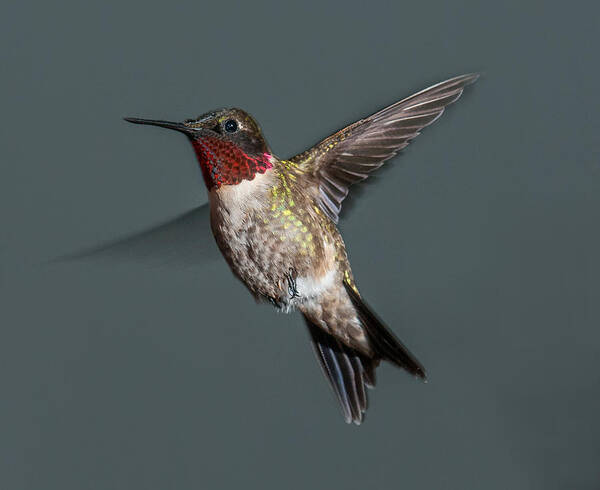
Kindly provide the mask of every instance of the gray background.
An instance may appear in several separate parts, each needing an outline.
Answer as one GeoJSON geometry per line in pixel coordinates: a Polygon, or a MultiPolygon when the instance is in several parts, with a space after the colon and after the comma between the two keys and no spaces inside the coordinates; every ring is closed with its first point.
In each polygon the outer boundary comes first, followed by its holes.
{"type": "Polygon", "coordinates": [[[597,30],[600,11],[565,3],[400,2],[274,3],[44,2],[5,3],[2,15],[1,331],[0,488],[8,490],[262,488],[553,489],[600,488],[600,314],[598,292],[600,233],[597,30]],[[160,268],[143,261],[85,260],[47,263],[48,259],[155,225],[207,201],[192,150],[181,135],[122,123],[125,114],[179,120],[222,106],[241,106],[257,116],[276,154],[290,157],[340,127],[437,81],[468,71],[483,71],[482,80],[359,193],[341,226],[363,295],[428,367],[430,383],[422,384],[390,366],[382,367],[364,426],[346,426],[311,352],[301,318],[258,307],[221,261],[160,268]]]}

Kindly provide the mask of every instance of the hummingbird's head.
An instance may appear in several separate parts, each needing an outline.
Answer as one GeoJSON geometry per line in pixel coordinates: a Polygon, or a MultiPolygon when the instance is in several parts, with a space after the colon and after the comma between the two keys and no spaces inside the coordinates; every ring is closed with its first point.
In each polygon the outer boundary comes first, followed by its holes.
{"type": "Polygon", "coordinates": [[[235,185],[240,183],[244,180],[252,180],[257,173],[264,173],[272,167],[270,150],[257,123],[249,114],[240,109],[233,108],[212,111],[193,119],[188,119],[181,123],[133,118],[124,118],[128,122],[158,126],[179,131],[187,135],[194,148],[208,189],[218,188],[224,185],[235,185]]]}

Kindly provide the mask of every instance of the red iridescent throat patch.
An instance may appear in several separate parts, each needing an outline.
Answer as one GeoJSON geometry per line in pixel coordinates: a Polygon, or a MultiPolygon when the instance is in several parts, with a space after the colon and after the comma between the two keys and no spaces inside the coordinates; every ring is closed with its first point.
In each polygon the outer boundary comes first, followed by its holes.
{"type": "Polygon", "coordinates": [[[214,187],[218,188],[223,185],[235,185],[240,183],[244,180],[253,180],[257,173],[263,174],[272,167],[268,153],[264,153],[257,157],[253,157],[247,154],[235,144],[214,137],[203,137],[192,141],[198,159],[201,167],[206,185],[209,190],[214,187]]]}

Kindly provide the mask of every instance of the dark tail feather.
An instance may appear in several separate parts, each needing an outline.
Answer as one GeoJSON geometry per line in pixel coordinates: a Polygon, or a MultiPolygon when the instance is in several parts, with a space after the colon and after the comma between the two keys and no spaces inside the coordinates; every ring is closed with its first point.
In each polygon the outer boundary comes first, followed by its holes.
{"type": "Polygon", "coordinates": [[[375,383],[375,371],[378,361],[374,359],[370,359],[345,345],[319,327],[315,325],[305,317],[315,353],[323,371],[329,382],[341,406],[346,423],[353,422],[358,425],[362,422],[368,403],[366,387],[373,387],[375,383]]]}
{"type": "Polygon", "coordinates": [[[372,346],[377,356],[398,366],[405,369],[412,374],[426,380],[425,369],[416,358],[388,328],[383,323],[361,298],[360,296],[351,286],[344,282],[344,285],[353,304],[366,331],[372,346]]]}

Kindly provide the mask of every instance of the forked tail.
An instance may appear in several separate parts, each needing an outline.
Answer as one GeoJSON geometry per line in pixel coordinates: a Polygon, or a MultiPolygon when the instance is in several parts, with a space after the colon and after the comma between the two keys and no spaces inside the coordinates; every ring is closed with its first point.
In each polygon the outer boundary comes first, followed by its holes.
{"type": "Polygon", "coordinates": [[[375,352],[377,357],[390,362],[420,378],[426,381],[426,376],[425,369],[416,358],[381,320],[377,316],[369,307],[355,290],[348,284],[344,282],[346,290],[358,314],[360,321],[366,332],[372,347],[375,352]]]}
{"type": "Polygon", "coordinates": [[[425,370],[416,358],[381,321],[349,284],[343,283],[346,289],[368,338],[373,352],[370,356],[348,346],[305,317],[315,353],[323,371],[331,386],[342,409],[343,415],[347,423],[353,422],[358,425],[362,422],[368,403],[366,388],[373,388],[376,383],[375,370],[381,360],[385,360],[405,369],[410,373],[424,380],[426,379],[425,370]]]}

